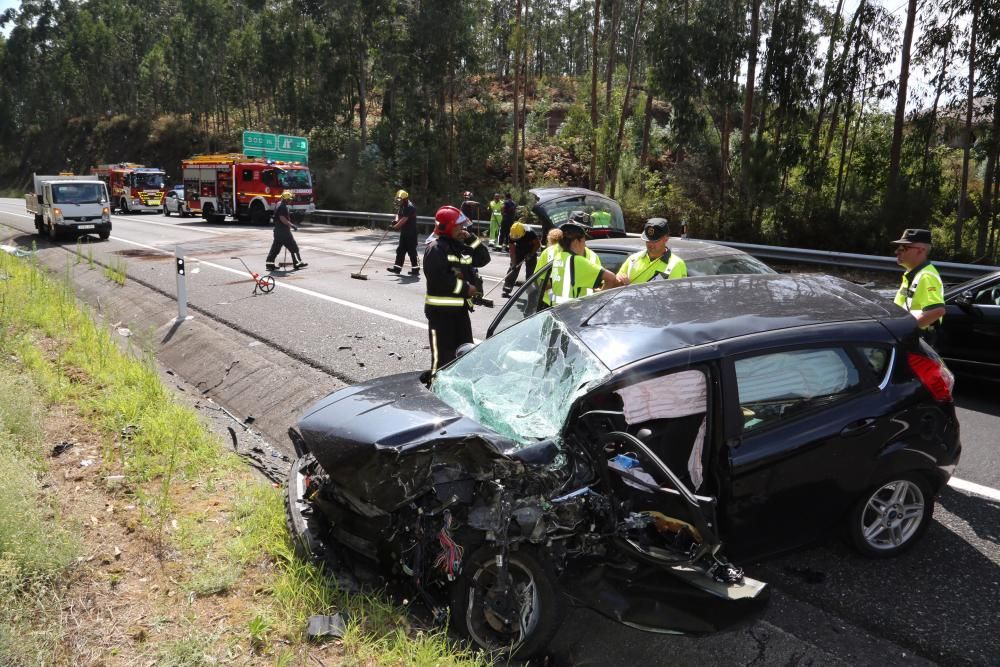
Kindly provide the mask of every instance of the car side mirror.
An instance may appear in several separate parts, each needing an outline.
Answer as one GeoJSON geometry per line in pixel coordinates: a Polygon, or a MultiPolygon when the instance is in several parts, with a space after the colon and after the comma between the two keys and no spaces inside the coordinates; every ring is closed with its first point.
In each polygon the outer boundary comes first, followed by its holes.
{"type": "Polygon", "coordinates": [[[476,347],[475,343],[464,343],[456,349],[456,358],[460,358],[469,352],[476,347]]]}
{"type": "Polygon", "coordinates": [[[975,295],[971,290],[963,291],[956,299],[955,302],[962,310],[967,312],[971,311],[974,303],[975,295]]]}

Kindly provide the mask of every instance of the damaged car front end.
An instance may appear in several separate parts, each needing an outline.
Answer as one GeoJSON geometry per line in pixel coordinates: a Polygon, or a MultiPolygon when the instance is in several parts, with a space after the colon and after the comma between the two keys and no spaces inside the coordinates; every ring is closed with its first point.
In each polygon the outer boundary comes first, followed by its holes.
{"type": "MultiPolygon", "coordinates": [[[[700,486],[701,461],[685,472],[673,470],[647,442],[651,434],[628,412],[643,401],[613,390],[617,377],[552,313],[542,313],[493,337],[438,373],[429,389],[416,373],[392,376],[339,391],[313,405],[289,432],[299,456],[291,470],[288,488],[288,523],[299,545],[312,556],[322,558],[342,586],[380,585],[391,580],[405,585],[435,615],[485,649],[527,657],[544,649],[558,629],[566,598],[634,627],[660,632],[707,633],[745,622],[766,604],[766,585],[747,577],[723,557],[717,526],[715,498],[692,491],[700,486]]],[[[703,424],[707,417],[705,377],[694,372],[691,397],[669,417],[690,416],[703,424]]],[[[699,459],[701,449],[695,448],[688,458],[699,459]]]]}

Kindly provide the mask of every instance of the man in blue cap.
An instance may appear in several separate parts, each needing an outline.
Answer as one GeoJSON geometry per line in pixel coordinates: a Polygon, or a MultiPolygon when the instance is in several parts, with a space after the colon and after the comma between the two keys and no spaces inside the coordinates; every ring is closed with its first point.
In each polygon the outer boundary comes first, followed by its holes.
{"type": "Polygon", "coordinates": [[[936,334],[936,330],[946,312],[943,295],[943,284],[937,269],[928,259],[932,241],[930,230],[921,229],[905,229],[900,239],[892,242],[895,246],[896,262],[906,270],[902,277],[901,285],[894,300],[896,304],[905,309],[916,319],[923,338],[933,345],[936,334]]]}

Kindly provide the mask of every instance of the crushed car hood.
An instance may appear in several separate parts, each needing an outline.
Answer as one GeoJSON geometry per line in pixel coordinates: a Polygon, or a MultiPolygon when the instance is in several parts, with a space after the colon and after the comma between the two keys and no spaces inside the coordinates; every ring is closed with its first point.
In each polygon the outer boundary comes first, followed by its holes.
{"type": "Polygon", "coordinates": [[[485,478],[509,474],[509,467],[521,465],[503,452],[513,449],[514,443],[454,410],[425,388],[419,380],[419,373],[409,373],[382,378],[335,392],[311,406],[296,425],[305,445],[325,471],[344,489],[363,502],[385,511],[391,511],[440,482],[463,478],[485,478]]]}

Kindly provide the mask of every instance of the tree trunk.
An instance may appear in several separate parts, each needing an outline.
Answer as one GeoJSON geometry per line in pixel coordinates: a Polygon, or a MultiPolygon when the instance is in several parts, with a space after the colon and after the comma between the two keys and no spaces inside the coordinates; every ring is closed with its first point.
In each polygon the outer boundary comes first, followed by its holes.
{"type": "Polygon", "coordinates": [[[525,177],[525,185],[527,185],[526,162],[524,156],[526,148],[526,130],[528,86],[529,77],[528,42],[528,12],[529,0],[524,0],[524,17],[521,41],[523,46],[522,57],[522,80],[523,84],[522,95],[522,110],[520,116],[523,120],[521,127],[521,137],[520,156],[519,163],[525,177]]]}
{"type": "Polygon", "coordinates": [[[617,35],[619,27],[621,10],[622,0],[611,0],[611,21],[609,27],[608,54],[605,82],[605,110],[610,110],[616,54],[617,42],[617,35]]]}
{"type": "Polygon", "coordinates": [[[972,0],[972,12],[968,67],[968,84],[964,139],[961,188],[954,233],[953,252],[958,255],[962,246],[962,236],[968,205],[968,193],[969,165],[971,156],[972,140],[972,122],[975,86],[976,43],[979,19],[979,0],[972,0]]]}
{"type": "Polygon", "coordinates": [[[614,146],[612,151],[614,156],[610,176],[610,195],[613,199],[615,193],[618,167],[624,130],[625,120],[629,110],[635,58],[636,55],[645,0],[639,0],[636,22],[629,61],[624,97],[614,146]]]}
{"type": "Polygon", "coordinates": [[[748,52],[748,69],[745,88],[743,110],[741,144],[741,171],[743,173],[744,191],[746,195],[746,186],[750,137],[752,125],[752,114],[757,61],[759,45],[759,13],[761,0],[751,0],[751,29],[748,52]]]}
{"type": "Polygon", "coordinates": [[[593,188],[596,180],[597,152],[597,97],[596,93],[598,57],[598,41],[600,21],[600,0],[594,0],[594,16],[592,45],[591,90],[591,149],[592,153],[589,174],[589,186],[593,188]]]}
{"type": "Polygon", "coordinates": [[[834,222],[839,223],[840,214],[843,192],[842,193],[844,171],[846,158],[849,129],[851,124],[853,109],[853,87],[848,97],[841,142],[840,161],[838,167],[838,174],[835,198],[834,215],[834,222]]]}
{"type": "Polygon", "coordinates": [[[774,36],[780,13],[781,0],[775,0],[773,11],[772,22],[769,34],[766,56],[762,78],[760,105],[760,120],[758,124],[758,141],[762,141],[766,126],[767,104],[768,101],[767,96],[776,45],[774,42],[774,36]]]}
{"type": "MultiPolygon", "coordinates": [[[[945,46],[942,56],[941,65],[935,89],[935,95],[930,114],[929,126],[926,134],[921,173],[921,187],[926,188],[927,181],[929,177],[928,168],[930,145],[933,139],[936,129],[937,114],[940,100],[945,86],[951,41],[949,41],[945,46]]],[[[951,18],[949,18],[949,27],[951,24],[951,18]]]]}
{"type": "MultiPolygon", "coordinates": [[[[652,117],[653,97],[651,93],[647,92],[646,106],[645,110],[642,139],[640,158],[639,164],[640,170],[644,169],[647,165],[649,140],[652,117]]],[[[640,196],[644,194],[645,190],[645,178],[640,177],[639,190],[640,196]]]]}
{"type": "MultiPolygon", "coordinates": [[[[833,56],[837,33],[836,29],[844,0],[840,0],[828,50],[823,82],[820,94],[818,111],[810,141],[810,148],[812,152],[818,151],[819,138],[825,113],[827,100],[831,86],[831,78],[834,72],[834,67],[838,68],[838,75],[849,52],[860,11],[855,11],[846,35],[843,48],[840,57],[835,60],[833,56]]],[[[833,115],[839,110],[840,91],[838,91],[836,108],[833,115]]]]}
{"type": "Polygon", "coordinates": [[[512,152],[511,156],[512,170],[512,182],[515,189],[519,188],[519,101],[520,45],[519,41],[522,36],[520,32],[521,0],[517,0],[515,8],[514,29],[516,37],[513,52],[513,70],[514,74],[512,116],[513,114],[512,135],[512,152]]]}
{"type": "Polygon", "coordinates": [[[1000,133],[1000,99],[995,99],[993,107],[993,116],[989,148],[979,221],[978,235],[975,256],[982,259],[986,253],[992,209],[993,180],[997,162],[1000,133]]]}
{"type": "Polygon", "coordinates": [[[887,201],[892,201],[899,188],[899,180],[904,118],[906,105],[911,46],[918,0],[909,0],[903,39],[899,83],[889,164],[887,201]]]}
{"type": "Polygon", "coordinates": [[[366,147],[367,141],[367,76],[365,64],[365,57],[366,49],[362,45],[358,50],[358,101],[359,115],[360,137],[360,143],[362,151],[366,147]]]}

